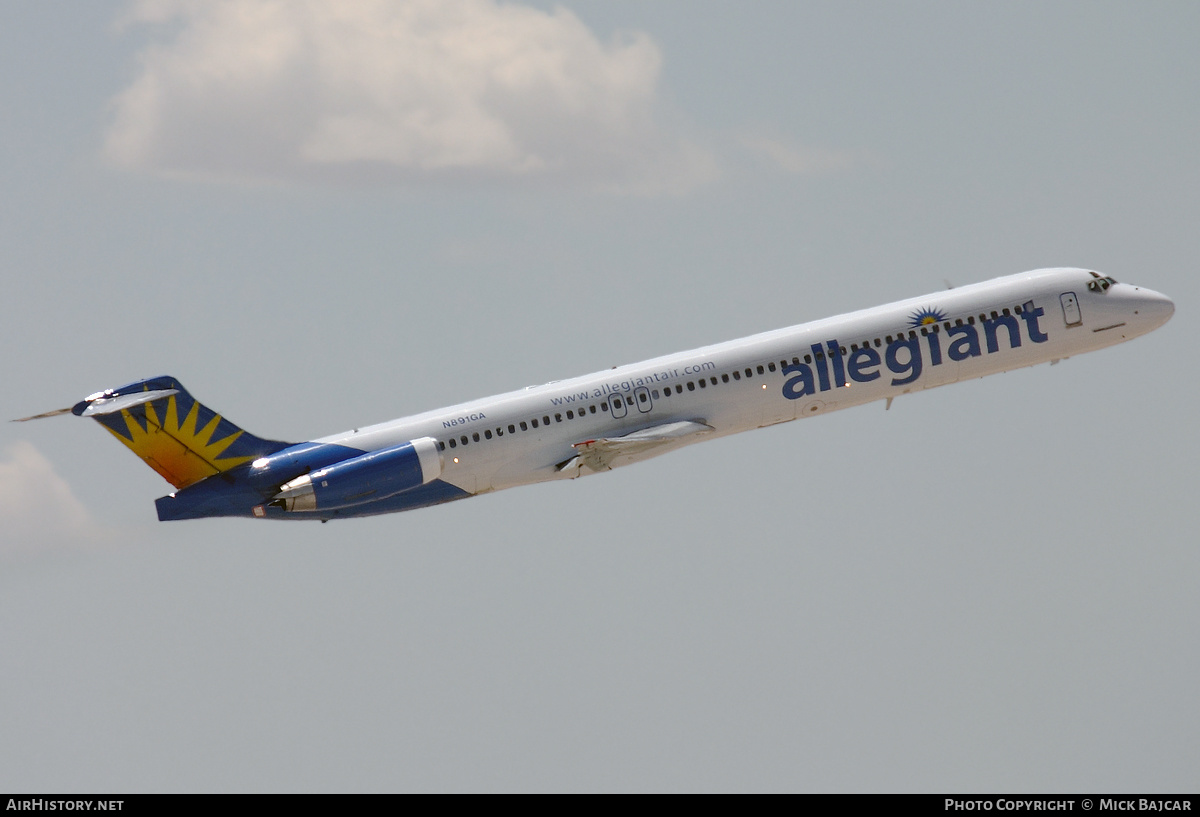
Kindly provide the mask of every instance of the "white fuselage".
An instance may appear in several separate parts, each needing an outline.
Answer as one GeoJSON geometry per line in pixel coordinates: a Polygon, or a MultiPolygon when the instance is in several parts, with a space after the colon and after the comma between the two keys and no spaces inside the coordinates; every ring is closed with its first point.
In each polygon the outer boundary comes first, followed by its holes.
{"type": "Polygon", "coordinates": [[[688,420],[712,430],[611,459],[605,468],[637,461],[695,442],[1071,356],[1122,342],[1160,327],[1174,311],[1166,296],[1080,269],[1050,269],[1022,273],[547,384],[477,400],[316,440],[370,452],[419,438],[436,438],[444,460],[440,479],[471,494],[596,472],[572,460],[582,442],[615,438],[688,420]]]}

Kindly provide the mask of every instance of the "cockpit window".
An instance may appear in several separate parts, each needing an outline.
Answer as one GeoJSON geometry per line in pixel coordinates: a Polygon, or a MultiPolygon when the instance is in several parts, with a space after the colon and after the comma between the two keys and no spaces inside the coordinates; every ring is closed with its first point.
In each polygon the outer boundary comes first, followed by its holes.
{"type": "Polygon", "coordinates": [[[1092,271],[1093,280],[1088,283],[1088,290],[1100,293],[1106,292],[1111,285],[1117,283],[1114,278],[1107,276],[1103,277],[1092,271]]]}

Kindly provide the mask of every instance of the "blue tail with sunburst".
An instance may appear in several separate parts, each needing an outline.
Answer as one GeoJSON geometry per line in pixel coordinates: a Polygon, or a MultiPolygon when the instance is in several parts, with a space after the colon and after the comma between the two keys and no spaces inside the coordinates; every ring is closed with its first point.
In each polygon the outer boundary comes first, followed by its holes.
{"type": "Polygon", "coordinates": [[[248,433],[199,402],[174,377],[164,376],[137,381],[122,387],[90,395],[70,409],[75,415],[92,417],[176,488],[182,489],[288,447],[291,443],[262,439],[248,433]]]}

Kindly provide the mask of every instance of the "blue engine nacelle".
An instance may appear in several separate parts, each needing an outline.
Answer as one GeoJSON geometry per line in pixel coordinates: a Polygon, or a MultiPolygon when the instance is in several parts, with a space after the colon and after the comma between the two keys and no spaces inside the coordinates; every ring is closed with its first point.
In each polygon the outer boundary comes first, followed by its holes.
{"type": "Polygon", "coordinates": [[[428,483],[440,476],[442,469],[442,458],[435,438],[425,437],[391,447],[371,452],[332,464],[284,483],[270,503],[289,511],[315,511],[349,507],[383,499],[428,483]]]}

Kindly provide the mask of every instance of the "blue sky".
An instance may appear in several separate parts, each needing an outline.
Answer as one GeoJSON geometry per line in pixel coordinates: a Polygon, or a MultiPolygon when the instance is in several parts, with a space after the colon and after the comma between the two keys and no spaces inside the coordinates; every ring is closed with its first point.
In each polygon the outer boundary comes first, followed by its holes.
{"type": "Polygon", "coordinates": [[[171,373],[206,403],[260,436],[301,440],[450,403],[1043,265],[1084,266],[1170,294],[1178,313],[1164,329],[1120,348],[1044,366],[698,446],[601,478],[523,489],[408,514],[329,525],[155,522],[152,500],[170,488],[95,425],[68,418],[3,428],[0,468],[0,788],[34,790],[1193,790],[1198,562],[1190,513],[1197,442],[1190,343],[1200,190],[1197,11],[1191,3],[504,3],[7,3],[0,27],[0,235],[6,417],[31,415],[133,379],[171,373]]]}

